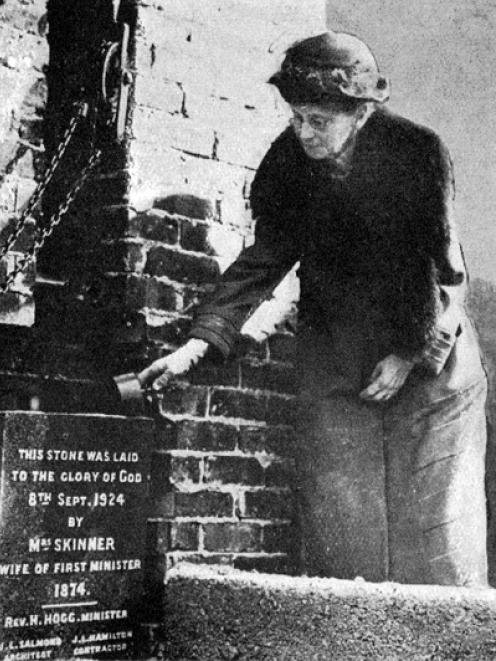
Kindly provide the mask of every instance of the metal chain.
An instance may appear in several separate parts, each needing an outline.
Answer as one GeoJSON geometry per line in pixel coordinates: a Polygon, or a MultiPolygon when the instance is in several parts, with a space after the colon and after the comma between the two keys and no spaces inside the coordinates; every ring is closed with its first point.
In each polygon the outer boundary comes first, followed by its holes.
{"type": "Polygon", "coordinates": [[[32,251],[33,257],[42,248],[46,240],[52,233],[63,217],[85,182],[91,171],[97,164],[101,157],[101,150],[96,150],[91,156],[88,162],[77,179],[69,190],[64,200],[58,207],[56,212],[52,216],[48,225],[42,229],[40,236],[35,242],[32,251]]]}
{"type": "Polygon", "coordinates": [[[81,120],[86,117],[88,110],[88,103],[79,103],[76,113],[73,115],[58,147],[51,159],[48,167],[29,200],[28,204],[16,221],[4,245],[0,246],[0,259],[2,259],[10,250],[22,232],[29,218],[31,218],[36,208],[40,202],[67,148],[67,147],[81,120]]]}
{"type": "Polygon", "coordinates": [[[29,265],[33,260],[38,252],[43,246],[46,240],[53,232],[60,222],[85,182],[92,170],[97,164],[101,157],[101,151],[97,150],[91,156],[88,162],[77,179],[70,188],[64,200],[60,204],[55,212],[51,217],[48,225],[42,229],[40,235],[35,241],[33,246],[23,256],[17,263],[4,282],[0,286],[0,294],[5,294],[10,290],[17,276],[21,273],[25,272],[29,265]]]}
{"type": "MultiPolygon", "coordinates": [[[[26,271],[28,267],[44,244],[59,224],[88,177],[101,158],[101,150],[95,150],[95,142],[97,130],[97,119],[96,112],[93,112],[90,124],[90,148],[93,152],[80,175],[72,185],[64,199],[50,218],[46,227],[41,230],[39,237],[35,240],[33,245],[16,263],[4,282],[0,284],[0,295],[12,291],[12,287],[18,275],[26,271]]],[[[51,159],[48,167],[29,200],[26,207],[16,222],[4,245],[0,246],[0,260],[10,251],[39,204],[81,120],[87,118],[90,108],[88,102],[78,102],[76,112],[72,117],[61,141],[51,159]]],[[[112,42],[103,41],[99,50],[100,57],[104,59],[108,49],[112,42]]],[[[113,119],[111,115],[104,120],[104,124],[107,128],[113,125],[113,119]]],[[[18,294],[24,294],[19,290],[18,294]]]]}

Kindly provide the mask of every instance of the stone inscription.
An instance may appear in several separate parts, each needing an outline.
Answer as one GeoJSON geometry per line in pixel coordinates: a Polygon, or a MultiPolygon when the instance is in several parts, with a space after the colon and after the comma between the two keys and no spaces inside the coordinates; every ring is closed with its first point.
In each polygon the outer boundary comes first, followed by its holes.
{"type": "Polygon", "coordinates": [[[7,661],[71,658],[97,659],[126,658],[133,654],[135,625],[142,596],[142,575],[151,435],[151,421],[144,419],[130,419],[115,417],[11,412],[3,415],[0,540],[0,660],[7,661]]]}

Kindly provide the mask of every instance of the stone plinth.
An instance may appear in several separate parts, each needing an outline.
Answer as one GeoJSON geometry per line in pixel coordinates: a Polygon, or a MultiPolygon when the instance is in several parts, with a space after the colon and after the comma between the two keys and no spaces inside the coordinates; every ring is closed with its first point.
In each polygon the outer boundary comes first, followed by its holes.
{"type": "Polygon", "coordinates": [[[237,659],[263,661],[330,661],[404,661],[469,659],[475,661],[489,661],[496,659],[496,593],[493,589],[481,590],[434,586],[412,586],[389,583],[375,584],[365,582],[258,574],[217,567],[201,567],[183,564],[170,571],[167,587],[166,635],[165,658],[171,660],[201,660],[237,659]]]}

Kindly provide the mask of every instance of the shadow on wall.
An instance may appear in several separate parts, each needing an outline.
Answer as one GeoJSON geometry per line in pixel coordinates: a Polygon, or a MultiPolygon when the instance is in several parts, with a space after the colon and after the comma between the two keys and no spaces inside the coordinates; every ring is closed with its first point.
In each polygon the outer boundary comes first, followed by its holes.
{"type": "MultiPolygon", "coordinates": [[[[254,241],[253,222],[242,232],[222,223],[210,200],[189,194],[173,194],[155,199],[151,209],[137,214],[136,221],[141,236],[173,245],[174,251],[162,248],[156,251],[156,255],[148,254],[144,271],[150,275],[165,275],[184,284],[203,285],[208,292],[224,270],[236,259],[243,247],[251,245],[254,241]]],[[[258,342],[262,342],[288,322],[292,321],[295,315],[295,306],[299,296],[299,283],[296,275],[297,263],[281,282],[245,323],[241,332],[258,342]]]]}

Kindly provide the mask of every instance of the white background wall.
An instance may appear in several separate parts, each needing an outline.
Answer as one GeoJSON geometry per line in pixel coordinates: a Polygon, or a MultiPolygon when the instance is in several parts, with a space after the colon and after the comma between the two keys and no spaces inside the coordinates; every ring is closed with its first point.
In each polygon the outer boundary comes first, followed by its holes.
{"type": "Polygon", "coordinates": [[[457,219],[471,275],[496,282],[496,135],[495,123],[496,79],[494,72],[496,61],[496,2],[491,0],[360,0],[327,0],[328,28],[355,33],[366,41],[375,53],[381,68],[392,80],[391,109],[436,130],[448,145],[454,161],[457,186],[457,219]]]}

